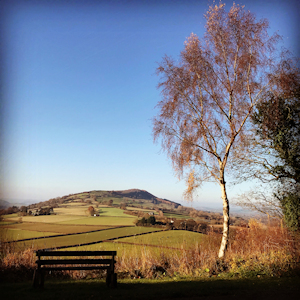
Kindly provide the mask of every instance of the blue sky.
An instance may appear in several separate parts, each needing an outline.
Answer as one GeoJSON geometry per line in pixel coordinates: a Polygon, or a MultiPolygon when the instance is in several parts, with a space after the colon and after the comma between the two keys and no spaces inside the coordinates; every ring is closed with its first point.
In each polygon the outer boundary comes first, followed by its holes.
{"type": "MultiPolygon", "coordinates": [[[[2,63],[2,109],[1,198],[38,201],[68,194],[92,190],[117,190],[135,188],[145,189],[154,195],[183,203],[184,182],[175,177],[170,160],[160,149],[160,144],[153,144],[151,119],[157,114],[155,106],[161,98],[157,88],[158,78],[155,74],[157,64],[165,54],[178,57],[186,38],[193,32],[202,37],[205,23],[203,16],[209,6],[207,1],[17,1],[1,1],[2,63]]],[[[235,1],[244,5],[259,18],[267,18],[270,22],[270,33],[277,31],[283,36],[284,45],[299,56],[299,36],[297,20],[300,6],[298,1],[252,1],[235,1]]],[[[210,206],[221,205],[220,189],[216,184],[206,184],[199,192],[193,205],[210,206]]],[[[246,186],[229,188],[230,198],[246,186]]],[[[233,1],[224,1],[228,10],[233,1]]]]}

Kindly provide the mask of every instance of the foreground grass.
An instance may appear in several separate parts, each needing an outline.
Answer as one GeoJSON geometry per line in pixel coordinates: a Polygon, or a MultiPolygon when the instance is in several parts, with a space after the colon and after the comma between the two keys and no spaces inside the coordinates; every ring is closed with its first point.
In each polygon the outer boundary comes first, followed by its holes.
{"type": "Polygon", "coordinates": [[[300,276],[295,277],[277,278],[268,278],[240,280],[222,280],[215,278],[204,279],[188,278],[156,280],[118,280],[118,285],[117,289],[111,289],[107,288],[103,280],[82,280],[78,281],[54,280],[46,280],[44,289],[33,289],[31,281],[16,283],[0,283],[1,295],[4,299],[20,299],[24,300],[29,299],[120,299],[141,299],[145,300],[160,299],[251,299],[287,299],[291,300],[295,299],[299,299],[300,283],[300,276]]]}

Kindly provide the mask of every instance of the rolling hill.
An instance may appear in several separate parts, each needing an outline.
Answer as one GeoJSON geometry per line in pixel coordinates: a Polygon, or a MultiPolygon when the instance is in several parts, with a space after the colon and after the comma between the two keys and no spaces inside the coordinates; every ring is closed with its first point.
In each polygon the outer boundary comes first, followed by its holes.
{"type": "Polygon", "coordinates": [[[29,207],[40,206],[53,206],[57,204],[61,204],[65,202],[82,201],[96,201],[100,204],[108,204],[109,200],[115,205],[119,205],[124,202],[127,205],[138,207],[145,207],[154,206],[159,208],[170,209],[175,209],[182,205],[173,201],[157,197],[150,193],[144,190],[136,189],[129,189],[127,190],[118,190],[108,191],[100,190],[86,191],[81,193],[71,194],[60,197],[55,198],[45,201],[30,205],[29,207]]]}
{"type": "Polygon", "coordinates": [[[97,201],[101,201],[101,199],[106,199],[110,198],[117,202],[124,201],[134,203],[138,202],[145,205],[147,204],[164,205],[171,208],[176,208],[181,205],[181,204],[165,199],[157,197],[147,191],[138,189],[130,189],[126,190],[122,190],[104,191],[95,191],[85,192],[81,194],[75,194],[72,196],[82,196],[82,194],[91,197],[96,197],[97,201]]]}
{"type": "Polygon", "coordinates": [[[172,206],[176,208],[176,207],[181,206],[181,204],[174,202],[170,200],[159,198],[144,190],[136,189],[128,189],[130,190],[112,191],[111,190],[112,195],[134,199],[139,199],[148,200],[154,204],[164,203],[172,206]]]}

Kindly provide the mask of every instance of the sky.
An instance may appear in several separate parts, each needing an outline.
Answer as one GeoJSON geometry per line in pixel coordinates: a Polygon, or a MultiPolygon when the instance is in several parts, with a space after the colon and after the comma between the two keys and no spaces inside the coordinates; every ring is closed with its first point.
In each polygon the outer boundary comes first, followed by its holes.
{"type": "MultiPolygon", "coordinates": [[[[201,38],[204,33],[205,20],[203,16],[208,8],[209,1],[178,1],[174,0],[156,1],[29,1],[0,0],[1,60],[1,189],[0,199],[36,202],[70,194],[94,190],[119,190],[135,188],[146,190],[156,196],[189,205],[182,199],[186,181],[176,178],[171,162],[158,144],[153,144],[152,119],[159,112],[155,107],[161,98],[160,92],[157,88],[159,79],[155,72],[165,53],[177,59],[187,37],[193,32],[201,38]]],[[[270,23],[270,34],[276,31],[283,36],[283,45],[299,56],[299,34],[298,25],[299,1],[260,1],[235,1],[256,14],[257,18],[267,18],[270,23]]],[[[203,185],[192,206],[222,207],[221,192],[218,185],[210,183],[203,185]]],[[[228,187],[228,197],[232,197],[244,190],[244,186],[228,187]]],[[[233,1],[224,1],[228,10],[233,1]]]]}

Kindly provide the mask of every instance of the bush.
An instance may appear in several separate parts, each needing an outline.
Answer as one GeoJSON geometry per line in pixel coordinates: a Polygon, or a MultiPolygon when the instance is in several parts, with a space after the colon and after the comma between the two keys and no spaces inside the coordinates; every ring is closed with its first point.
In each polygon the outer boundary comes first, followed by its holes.
{"type": "Polygon", "coordinates": [[[88,210],[87,211],[90,216],[93,216],[95,213],[95,208],[93,206],[89,206],[88,210]]]}
{"type": "Polygon", "coordinates": [[[300,229],[300,198],[299,194],[295,193],[289,193],[281,199],[280,200],[283,209],[284,219],[285,223],[290,230],[292,231],[296,231],[300,229]]]}
{"type": "Polygon", "coordinates": [[[155,217],[154,216],[150,216],[147,220],[147,224],[155,225],[156,221],[155,217]]]}

